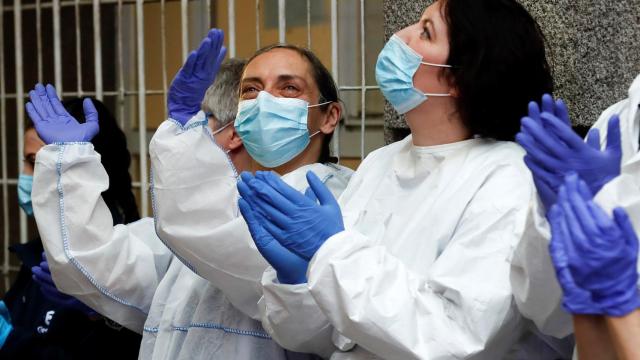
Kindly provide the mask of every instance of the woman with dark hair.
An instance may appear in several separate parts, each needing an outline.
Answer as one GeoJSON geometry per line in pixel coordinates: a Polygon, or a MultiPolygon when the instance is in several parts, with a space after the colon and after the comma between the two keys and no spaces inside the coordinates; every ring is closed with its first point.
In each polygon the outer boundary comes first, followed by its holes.
{"type": "Polygon", "coordinates": [[[530,100],[552,90],[552,78],[546,58],[543,34],[529,13],[515,0],[440,0],[427,7],[419,21],[394,34],[377,58],[376,77],[384,96],[399,113],[404,114],[412,134],[404,139],[373,152],[364,161],[337,202],[312,172],[307,175],[312,191],[306,196],[299,195],[270,173],[242,177],[240,208],[260,249],[268,238],[281,245],[279,255],[265,258],[271,263],[280,256],[296,256],[310,263],[303,271],[309,281],[287,286],[277,279],[285,275],[274,265],[263,277],[262,321],[274,339],[293,351],[325,350],[320,355],[343,359],[381,358],[390,359],[429,359],[462,358],[485,359],[533,359],[558,357],[533,332],[514,304],[509,275],[509,259],[526,226],[527,208],[536,195],[530,174],[522,160],[524,152],[513,140],[530,100]]]}
{"type": "MultiPolygon", "coordinates": [[[[52,281],[46,270],[46,260],[42,259],[43,245],[39,237],[26,244],[13,245],[10,249],[23,262],[16,280],[3,299],[7,306],[13,328],[0,350],[0,358],[13,359],[78,359],[95,358],[99,350],[101,357],[137,359],[141,336],[101,316],[75,298],[61,293],[53,286],[33,280],[32,269],[52,281]],[[114,348],[113,343],[120,344],[114,348]]],[[[109,111],[100,101],[92,99],[98,112],[101,125],[106,130],[92,140],[95,149],[100,149],[102,163],[106,168],[110,186],[103,194],[112,199],[107,204],[116,224],[138,221],[139,216],[131,188],[131,181],[128,171],[130,158],[124,134],[109,111]]],[[[18,181],[19,204],[28,216],[33,216],[31,193],[36,154],[45,144],[30,122],[25,131],[24,138],[24,169],[18,181]]],[[[80,116],[83,99],[74,99],[63,102],[66,109],[77,116],[84,123],[84,115],[80,116]]]]}

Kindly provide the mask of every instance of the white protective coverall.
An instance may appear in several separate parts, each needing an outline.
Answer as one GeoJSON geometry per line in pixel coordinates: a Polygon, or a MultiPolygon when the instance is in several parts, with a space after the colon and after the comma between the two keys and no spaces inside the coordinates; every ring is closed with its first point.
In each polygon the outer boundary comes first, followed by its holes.
{"type": "MultiPolygon", "coordinates": [[[[259,323],[237,310],[217,288],[188,269],[156,236],[153,219],[148,218],[126,225],[113,225],[110,213],[100,195],[108,186],[108,177],[91,143],[70,143],[61,145],[46,145],[37,155],[32,197],[38,225],[54,280],[61,291],[77,298],[103,315],[143,335],[139,359],[307,359],[311,356],[285,351],[266,334],[259,323]]],[[[194,181],[207,182],[213,190],[226,186],[232,190],[232,196],[216,191],[201,194],[202,199],[217,205],[209,214],[211,223],[219,223],[221,217],[227,217],[227,221],[235,219],[236,207],[235,173],[226,156],[214,143],[205,122],[200,121],[204,116],[201,112],[183,128],[172,121],[165,121],[153,137],[154,148],[172,146],[176,152],[193,156],[170,156],[162,159],[165,166],[184,169],[209,169],[194,181]]],[[[306,171],[293,171],[284,179],[296,188],[306,188],[306,171]]],[[[176,197],[175,203],[183,203],[182,198],[176,197]]]]}
{"type": "MultiPolygon", "coordinates": [[[[511,279],[516,302],[523,315],[534,321],[541,332],[557,337],[565,337],[573,332],[572,317],[561,307],[562,291],[556,277],[548,250],[550,238],[550,228],[544,216],[544,210],[540,202],[536,202],[531,206],[527,229],[513,257],[511,279]]],[[[613,115],[618,113],[620,120],[622,149],[623,153],[621,175],[606,184],[595,196],[595,201],[608,211],[620,206],[626,209],[636,230],[640,229],[640,153],[638,153],[640,136],[640,76],[637,76],[629,90],[629,97],[613,105],[603,112],[593,127],[600,130],[602,147],[606,146],[608,120],[613,115]]]]}
{"type": "MultiPolygon", "coordinates": [[[[182,146],[181,138],[176,137],[156,145],[152,140],[151,155],[154,163],[153,174],[154,183],[152,193],[154,201],[157,233],[171,250],[193,271],[209,281],[217,288],[221,290],[235,307],[253,319],[260,319],[257,304],[262,294],[260,282],[263,273],[269,265],[261,256],[252,239],[245,221],[239,214],[237,205],[236,176],[231,174],[233,181],[225,183],[225,188],[221,190],[220,181],[211,176],[216,171],[204,166],[190,168],[187,172],[181,160],[172,158],[191,157],[194,150],[188,146],[182,146]],[[211,214],[216,212],[219,205],[208,200],[212,198],[221,198],[220,191],[234,196],[224,201],[234,203],[226,209],[233,209],[235,218],[231,221],[215,222],[211,220],[211,214]],[[170,164],[163,160],[172,157],[170,164]],[[177,164],[179,168],[171,168],[177,164]]],[[[283,176],[284,180],[298,190],[304,192],[308,187],[305,175],[308,171],[313,171],[329,188],[336,197],[340,196],[354,171],[335,164],[315,164],[301,167],[292,173],[283,176]]],[[[196,156],[209,156],[205,153],[196,156]]]]}
{"type": "Polygon", "coordinates": [[[530,174],[522,160],[524,151],[514,143],[473,139],[452,144],[428,147],[415,147],[410,137],[373,152],[363,162],[339,200],[346,230],[329,238],[313,257],[308,270],[308,284],[292,285],[279,284],[273,269],[266,271],[262,280],[264,294],[260,304],[264,328],[283,346],[297,351],[310,352],[335,359],[452,359],[552,358],[543,354],[552,350],[526,328],[534,326],[521,317],[513,301],[509,273],[511,255],[523,232],[529,203],[536,196],[530,174]]]}

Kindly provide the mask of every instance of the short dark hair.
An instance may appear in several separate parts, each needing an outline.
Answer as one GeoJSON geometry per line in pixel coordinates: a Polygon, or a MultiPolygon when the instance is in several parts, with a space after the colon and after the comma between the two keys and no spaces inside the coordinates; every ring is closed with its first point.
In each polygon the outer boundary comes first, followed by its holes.
{"type": "Polygon", "coordinates": [[[524,7],[514,0],[443,0],[443,11],[449,30],[450,52],[448,61],[453,67],[448,71],[447,75],[458,92],[456,108],[465,124],[472,133],[481,137],[512,141],[519,130],[521,117],[526,114],[528,101],[540,99],[544,93],[553,93],[553,81],[550,68],[545,51],[545,39],[540,27],[524,7]]]}
{"type": "MultiPolygon", "coordinates": [[[[330,72],[321,61],[310,49],[290,44],[273,44],[259,49],[247,62],[246,66],[259,56],[275,49],[287,49],[295,52],[308,61],[311,66],[313,77],[318,87],[320,94],[319,102],[341,102],[338,95],[338,88],[330,72]]],[[[323,163],[332,162],[336,162],[337,159],[331,157],[330,152],[330,143],[334,134],[332,133],[325,135],[320,155],[318,162],[323,163]]],[[[326,112],[330,104],[319,107],[320,111],[326,112]]]]}

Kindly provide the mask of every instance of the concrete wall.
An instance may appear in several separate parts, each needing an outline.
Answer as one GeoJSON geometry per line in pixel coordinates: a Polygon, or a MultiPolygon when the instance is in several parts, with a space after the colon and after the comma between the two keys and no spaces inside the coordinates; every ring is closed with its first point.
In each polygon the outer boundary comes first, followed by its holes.
{"type": "MultiPolygon", "coordinates": [[[[588,125],[594,123],[602,111],[612,104],[626,97],[626,92],[633,79],[640,73],[640,0],[607,1],[603,0],[521,0],[522,4],[531,12],[540,25],[547,39],[549,48],[548,55],[554,71],[556,95],[562,98],[569,104],[573,122],[577,124],[588,125]]],[[[433,1],[427,0],[384,0],[385,22],[385,34],[387,38],[400,29],[418,20],[424,9],[433,1]]],[[[385,136],[387,141],[399,140],[406,133],[404,120],[387,104],[385,115],[385,136]]]]}

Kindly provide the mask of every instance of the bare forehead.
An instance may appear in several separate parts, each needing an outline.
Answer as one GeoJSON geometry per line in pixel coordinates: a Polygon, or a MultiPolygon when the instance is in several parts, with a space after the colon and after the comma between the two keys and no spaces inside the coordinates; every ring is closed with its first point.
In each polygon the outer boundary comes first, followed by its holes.
{"type": "Polygon", "coordinates": [[[255,57],[246,67],[244,72],[243,79],[254,78],[258,78],[264,81],[274,80],[283,77],[298,77],[303,79],[310,83],[314,83],[312,75],[311,66],[308,60],[301,54],[295,50],[283,48],[276,48],[255,57]]]}
{"type": "Polygon", "coordinates": [[[421,21],[429,20],[433,22],[444,22],[445,15],[444,12],[446,4],[442,1],[434,1],[432,4],[426,7],[421,17],[421,21]]]}

